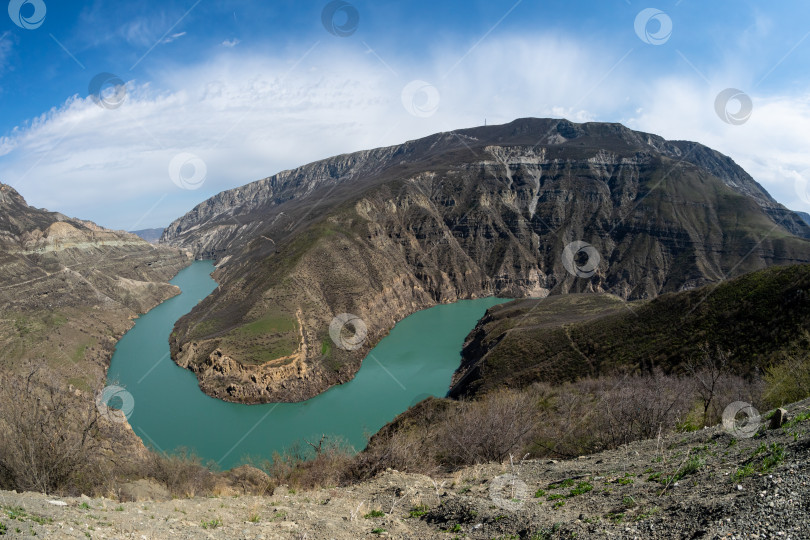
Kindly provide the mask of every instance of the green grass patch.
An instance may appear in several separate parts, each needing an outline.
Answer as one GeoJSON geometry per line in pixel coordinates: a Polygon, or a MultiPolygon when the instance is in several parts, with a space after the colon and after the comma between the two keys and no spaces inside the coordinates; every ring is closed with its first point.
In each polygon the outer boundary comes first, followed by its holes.
{"type": "Polygon", "coordinates": [[[377,510],[373,510],[363,516],[366,519],[370,519],[375,518],[382,517],[385,515],[383,511],[377,510]]]}
{"type": "Polygon", "coordinates": [[[203,521],[200,526],[204,529],[215,529],[222,525],[222,521],[219,519],[215,519],[208,521],[203,521]]]}
{"type": "Polygon", "coordinates": [[[575,488],[570,491],[567,497],[571,498],[589,492],[593,490],[592,484],[585,482],[579,482],[575,488]]]}
{"type": "Polygon", "coordinates": [[[277,314],[268,314],[258,320],[241,326],[236,332],[247,337],[253,337],[267,334],[288,332],[293,331],[298,332],[298,323],[294,317],[277,314]]]}
{"type": "Polygon", "coordinates": [[[566,479],[557,483],[553,483],[548,485],[547,489],[551,490],[555,490],[557,489],[570,487],[574,485],[575,481],[572,479],[566,479]]]}

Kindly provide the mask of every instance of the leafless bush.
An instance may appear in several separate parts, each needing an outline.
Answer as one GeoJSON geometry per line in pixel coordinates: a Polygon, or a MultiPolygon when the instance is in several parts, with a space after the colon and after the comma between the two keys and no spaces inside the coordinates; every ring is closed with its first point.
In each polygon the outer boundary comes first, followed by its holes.
{"type": "Polygon", "coordinates": [[[519,453],[526,443],[535,426],[537,408],[527,392],[505,389],[486,395],[482,400],[463,402],[460,407],[451,412],[443,424],[438,427],[439,432],[437,454],[438,459],[443,465],[454,467],[494,461],[500,462],[506,459],[510,453],[519,453]]]}
{"type": "Polygon", "coordinates": [[[622,377],[614,376],[596,380],[593,392],[596,403],[595,420],[598,425],[594,430],[594,443],[598,448],[614,448],[632,441],[655,437],[658,432],[671,430],[686,417],[692,405],[691,386],[687,380],[676,376],[667,376],[657,372],[651,375],[622,377]]]}
{"type": "Polygon", "coordinates": [[[729,367],[729,357],[728,353],[718,348],[714,351],[709,350],[708,345],[703,345],[698,356],[686,363],[686,368],[695,383],[695,390],[703,403],[703,424],[708,425],[712,411],[712,405],[716,406],[715,397],[722,386],[726,383],[730,374],[729,367]]]}
{"type": "Polygon", "coordinates": [[[347,480],[369,478],[380,472],[390,468],[399,470],[424,474],[431,474],[437,471],[440,467],[436,460],[432,449],[435,448],[435,432],[426,427],[420,427],[407,430],[386,429],[376,435],[369,443],[368,447],[354,458],[347,480]]]}
{"type": "Polygon", "coordinates": [[[95,406],[72,397],[66,390],[53,387],[38,380],[36,369],[32,369],[25,378],[6,376],[0,386],[0,468],[6,487],[21,490],[32,490],[47,493],[64,490],[71,485],[73,480],[87,471],[95,447],[99,416],[95,406]]]}
{"type": "Polygon", "coordinates": [[[275,453],[272,460],[266,461],[262,468],[269,476],[273,486],[286,485],[297,488],[310,489],[340,485],[349,472],[354,450],[339,438],[323,437],[318,445],[312,445],[315,451],[307,451],[299,444],[294,445],[282,453],[275,453]]]}
{"type": "Polygon", "coordinates": [[[200,458],[185,449],[180,449],[173,454],[162,454],[152,451],[145,460],[143,473],[145,477],[153,479],[165,485],[172,495],[178,497],[190,497],[211,492],[216,482],[216,477],[212,471],[213,465],[205,466],[200,458]]]}

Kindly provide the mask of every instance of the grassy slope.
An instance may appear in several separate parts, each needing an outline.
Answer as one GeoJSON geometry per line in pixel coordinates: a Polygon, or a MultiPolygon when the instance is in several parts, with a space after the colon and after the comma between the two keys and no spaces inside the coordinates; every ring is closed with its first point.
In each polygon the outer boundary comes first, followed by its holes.
{"type": "Polygon", "coordinates": [[[615,371],[645,371],[657,366],[668,372],[682,370],[685,362],[698,356],[703,344],[730,351],[735,370],[743,374],[762,369],[809,346],[806,329],[810,319],[810,265],[796,265],[784,267],[775,267],[745,275],[721,284],[679,293],[665,294],[651,301],[625,305],[627,309],[611,313],[586,322],[577,322],[550,327],[537,322],[542,319],[547,300],[527,301],[492,309],[485,325],[484,349],[491,347],[482,360],[483,378],[467,381],[462,393],[471,394],[504,385],[523,386],[539,380],[554,382],[615,371]]]}

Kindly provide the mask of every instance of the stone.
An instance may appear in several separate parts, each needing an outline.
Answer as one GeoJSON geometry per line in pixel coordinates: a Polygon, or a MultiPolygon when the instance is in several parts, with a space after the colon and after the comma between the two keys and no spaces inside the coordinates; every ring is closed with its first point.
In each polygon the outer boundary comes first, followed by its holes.
{"type": "Polygon", "coordinates": [[[787,411],[782,408],[777,408],[771,418],[770,423],[770,429],[777,429],[781,427],[786,423],[787,419],[787,411]]]}

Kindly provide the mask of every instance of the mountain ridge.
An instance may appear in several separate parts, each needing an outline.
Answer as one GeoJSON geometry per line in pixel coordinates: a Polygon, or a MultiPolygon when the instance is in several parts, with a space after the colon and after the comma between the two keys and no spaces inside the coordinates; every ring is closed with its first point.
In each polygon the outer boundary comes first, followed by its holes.
{"type": "Polygon", "coordinates": [[[195,372],[205,393],[237,402],[298,401],[352,378],[366,352],[400,319],[420,309],[460,299],[494,295],[515,298],[575,292],[608,292],[624,299],[652,298],[664,292],[686,290],[771,265],[810,262],[810,229],[799,216],[777,203],[730,158],[696,143],[672,142],[616,124],[574,124],[565,120],[523,119],[508,124],[437,134],[401,145],[336,156],[216,195],[170,225],[160,241],[217,261],[218,290],[177,323],[172,340],[172,356],[178,364],[195,372]],[[365,322],[368,337],[358,349],[344,350],[329,332],[330,322],[341,313],[353,313],[365,322]],[[596,262],[586,278],[573,270],[584,245],[590,245],[596,262]],[[268,330],[244,340],[245,327],[268,330]]]}

